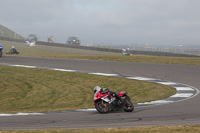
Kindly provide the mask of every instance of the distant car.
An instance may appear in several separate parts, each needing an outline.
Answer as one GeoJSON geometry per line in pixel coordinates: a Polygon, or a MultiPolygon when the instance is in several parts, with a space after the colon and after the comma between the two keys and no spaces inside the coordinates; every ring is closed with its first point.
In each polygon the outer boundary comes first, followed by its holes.
{"type": "Polygon", "coordinates": [[[2,49],[3,51],[3,46],[0,45],[0,57],[2,57],[3,52],[2,49]]]}
{"type": "Polygon", "coordinates": [[[34,42],[38,41],[38,39],[36,35],[34,34],[29,34],[28,39],[27,37],[27,41],[31,42],[35,41],[34,42]]]}
{"type": "Polygon", "coordinates": [[[69,37],[66,43],[70,45],[80,45],[81,42],[80,41],[77,37],[72,36],[70,37],[69,37]]]}

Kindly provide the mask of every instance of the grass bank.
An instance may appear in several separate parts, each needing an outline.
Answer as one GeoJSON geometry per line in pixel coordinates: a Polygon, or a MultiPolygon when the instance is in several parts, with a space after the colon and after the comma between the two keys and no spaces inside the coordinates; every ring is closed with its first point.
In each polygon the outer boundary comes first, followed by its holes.
{"type": "Polygon", "coordinates": [[[168,86],[158,84],[154,83],[150,83],[142,81],[132,80],[124,78],[118,77],[110,77],[94,75],[81,73],[69,72],[63,72],[51,70],[38,69],[26,68],[22,68],[7,66],[0,66],[0,103],[0,113],[6,113],[29,112],[40,112],[55,111],[70,110],[86,108],[93,108],[93,88],[98,85],[102,87],[109,88],[114,91],[127,91],[129,96],[131,97],[133,103],[143,102],[155,100],[165,98],[170,96],[176,93],[175,89],[168,86]]]}
{"type": "Polygon", "coordinates": [[[161,127],[163,126],[155,127],[145,127],[127,128],[117,128],[99,129],[69,129],[51,130],[35,130],[13,131],[0,131],[0,133],[199,133],[200,129],[200,127],[199,125],[195,125],[193,126],[167,126],[161,127]]]}
{"type": "Polygon", "coordinates": [[[141,56],[137,55],[131,56],[123,56],[115,55],[109,56],[111,55],[107,55],[101,56],[97,55],[95,56],[68,56],[68,58],[72,58],[77,59],[75,58],[81,59],[98,60],[114,61],[129,62],[141,62],[150,63],[167,64],[173,64],[190,65],[200,65],[200,58],[184,57],[172,57],[156,56],[141,56]]]}
{"type": "Polygon", "coordinates": [[[123,56],[119,53],[104,52],[88,50],[73,49],[69,48],[58,47],[44,46],[38,45],[35,47],[31,47],[25,46],[25,43],[15,43],[11,42],[1,41],[3,45],[4,49],[4,56],[6,52],[6,51],[10,50],[13,45],[15,46],[20,53],[20,54],[16,56],[26,56],[43,57],[62,58],[84,59],[93,60],[100,60],[113,61],[132,62],[142,62],[151,63],[168,64],[172,64],[191,65],[200,65],[200,58],[186,57],[175,57],[155,56],[142,56],[138,55],[128,56],[123,56]]]}

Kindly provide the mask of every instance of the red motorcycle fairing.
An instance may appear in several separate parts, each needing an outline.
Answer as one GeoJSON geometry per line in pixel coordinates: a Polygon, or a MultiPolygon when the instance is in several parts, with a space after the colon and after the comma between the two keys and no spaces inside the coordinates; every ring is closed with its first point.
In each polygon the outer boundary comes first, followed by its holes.
{"type": "Polygon", "coordinates": [[[103,94],[99,92],[101,91],[99,91],[95,93],[94,96],[94,103],[99,99],[100,99],[105,96],[110,95],[110,93],[107,93],[103,94]]]}
{"type": "Polygon", "coordinates": [[[128,94],[124,91],[120,91],[122,92],[118,92],[117,95],[120,97],[122,97],[126,94],[128,94]]]}
{"type": "MultiPolygon", "coordinates": [[[[95,93],[94,96],[94,103],[99,99],[101,99],[103,97],[107,98],[108,97],[104,97],[108,95],[112,98],[114,97],[109,94],[111,93],[104,93],[104,94],[99,92],[102,92],[100,91],[99,91],[95,93]]],[[[124,91],[120,91],[122,92],[118,92],[117,95],[120,97],[122,97],[126,94],[128,94],[124,91]]]]}

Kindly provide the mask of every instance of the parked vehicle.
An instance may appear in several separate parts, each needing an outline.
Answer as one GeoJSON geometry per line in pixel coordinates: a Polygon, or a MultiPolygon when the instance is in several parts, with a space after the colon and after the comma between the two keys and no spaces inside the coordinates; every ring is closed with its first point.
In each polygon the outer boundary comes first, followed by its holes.
{"type": "Polygon", "coordinates": [[[38,41],[38,37],[34,34],[29,34],[28,39],[27,37],[27,41],[31,42],[35,41],[34,42],[38,41]]]}
{"type": "Polygon", "coordinates": [[[72,36],[68,38],[66,43],[69,45],[80,45],[81,44],[80,40],[76,37],[72,36]]]}
{"type": "Polygon", "coordinates": [[[110,93],[106,93],[104,94],[100,93],[100,90],[98,91],[94,94],[94,102],[96,110],[100,113],[107,113],[111,111],[116,111],[122,109],[127,112],[132,112],[134,110],[134,106],[130,100],[130,98],[127,94],[126,92],[122,91],[123,92],[118,92],[117,94],[123,101],[121,104],[116,98],[116,97],[111,96],[110,93]]]}
{"type": "Polygon", "coordinates": [[[3,52],[2,49],[3,51],[3,46],[0,45],[0,57],[2,57],[3,52]]]}

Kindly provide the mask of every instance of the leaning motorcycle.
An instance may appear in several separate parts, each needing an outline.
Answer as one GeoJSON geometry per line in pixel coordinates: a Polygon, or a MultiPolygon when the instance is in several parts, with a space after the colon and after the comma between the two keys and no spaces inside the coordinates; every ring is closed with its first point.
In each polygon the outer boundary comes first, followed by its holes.
{"type": "Polygon", "coordinates": [[[94,102],[96,110],[101,113],[107,113],[111,111],[117,111],[122,109],[127,112],[132,112],[134,110],[134,106],[126,92],[122,91],[123,92],[118,92],[117,95],[122,98],[122,103],[116,99],[116,97],[111,96],[109,92],[104,94],[100,93],[100,91],[97,91],[94,95],[94,102]]]}

